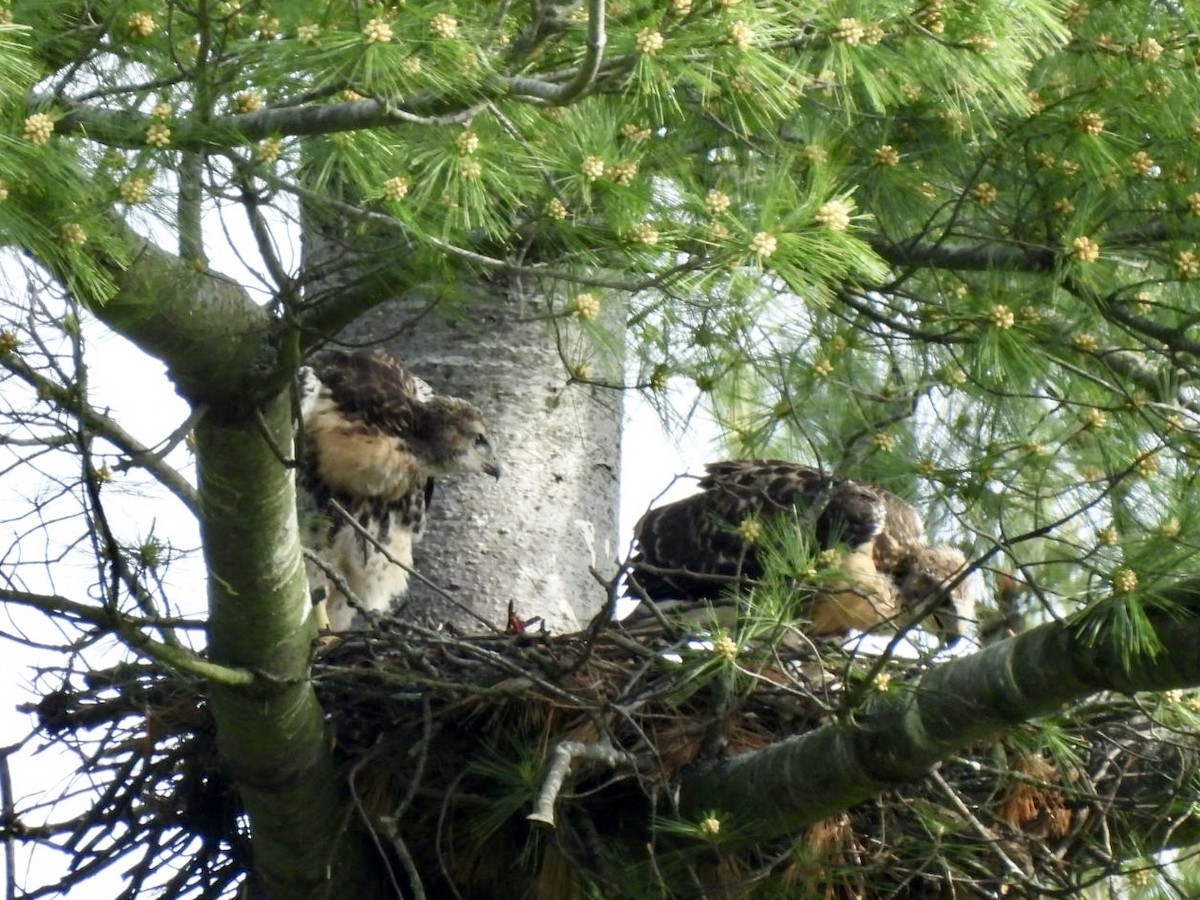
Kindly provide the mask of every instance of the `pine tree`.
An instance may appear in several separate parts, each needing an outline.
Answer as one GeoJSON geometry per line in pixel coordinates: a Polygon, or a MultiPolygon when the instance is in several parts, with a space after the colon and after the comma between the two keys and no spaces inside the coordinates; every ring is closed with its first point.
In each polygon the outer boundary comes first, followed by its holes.
{"type": "MultiPolygon", "coordinates": [[[[1196,422],[1193,280],[1200,276],[1198,14],[1180,3],[692,0],[528,4],[13,0],[0,25],[0,228],[11,291],[0,336],[9,548],[0,565],[0,598],[14,610],[13,640],[35,619],[61,629],[61,646],[45,648],[37,734],[81,751],[80,775],[95,780],[83,813],[40,824],[2,779],[6,838],[59,843],[72,857],[64,888],[118,859],[130,870],[128,897],[158,883],[172,896],[230,896],[238,884],[269,897],[431,895],[453,883],[505,895],[688,894],[710,891],[908,896],[1078,890],[1120,874],[1185,896],[1188,867],[1155,854],[1194,841],[1196,618],[1191,489],[1196,422]],[[933,533],[966,549],[989,596],[985,650],[950,662],[825,657],[807,688],[774,658],[804,547],[781,548],[781,569],[742,600],[743,625],[667,668],[658,650],[598,627],[575,642],[474,641],[412,625],[377,632],[395,670],[317,659],[294,506],[292,383],[304,357],[394,300],[428,306],[400,323],[421,344],[422,316],[471,323],[496,315],[538,324],[564,396],[611,411],[634,389],[678,415],[682,395],[712,410],[734,455],[782,455],[885,484],[920,506],[933,533]],[[160,360],[191,413],[162,446],[146,446],[97,402],[89,381],[90,336],[111,331],[160,360]],[[197,521],[209,591],[203,616],[182,615],[169,565],[187,539],[119,524],[126,473],[138,473],[197,521]],[[236,220],[250,240],[233,242],[253,276],[232,276],[219,252],[221,225],[236,220]],[[60,589],[67,567],[90,571],[87,588],[60,589]],[[523,817],[533,805],[554,832],[533,833],[523,817]],[[401,725],[378,731],[380,709],[401,725]]],[[[527,596],[519,613],[597,609],[620,585],[601,533],[593,597],[527,596]]],[[[579,557],[516,541],[502,572],[570,558],[569,593],[585,591],[579,557]]],[[[594,462],[615,472],[615,441],[594,462]]]]}

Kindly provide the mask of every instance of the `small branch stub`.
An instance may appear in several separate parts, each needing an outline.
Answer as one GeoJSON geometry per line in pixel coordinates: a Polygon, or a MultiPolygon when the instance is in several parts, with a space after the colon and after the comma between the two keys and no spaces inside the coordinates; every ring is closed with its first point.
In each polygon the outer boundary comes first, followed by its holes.
{"type": "Polygon", "coordinates": [[[554,749],[549,769],[541,789],[535,799],[533,812],[527,816],[528,820],[551,828],[555,828],[554,805],[575,758],[603,764],[611,769],[624,768],[636,769],[637,759],[634,754],[619,750],[607,744],[586,744],[574,741],[561,741],[554,749]]]}

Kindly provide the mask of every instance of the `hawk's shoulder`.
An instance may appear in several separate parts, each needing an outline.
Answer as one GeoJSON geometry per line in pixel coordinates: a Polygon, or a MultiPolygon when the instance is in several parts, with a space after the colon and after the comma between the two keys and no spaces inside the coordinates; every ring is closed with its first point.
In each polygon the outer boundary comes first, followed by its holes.
{"type": "Polygon", "coordinates": [[[349,421],[360,422],[371,427],[400,432],[412,427],[418,405],[432,399],[434,393],[425,382],[410,373],[398,359],[381,350],[353,351],[331,350],[314,357],[309,363],[307,373],[302,373],[302,385],[335,404],[339,415],[349,421]]]}

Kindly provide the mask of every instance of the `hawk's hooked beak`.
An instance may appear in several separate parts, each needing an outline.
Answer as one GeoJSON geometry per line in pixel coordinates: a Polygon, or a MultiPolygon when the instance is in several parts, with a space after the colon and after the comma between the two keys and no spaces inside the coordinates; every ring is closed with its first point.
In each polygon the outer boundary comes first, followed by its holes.
{"type": "Polygon", "coordinates": [[[483,468],[483,472],[498,480],[501,475],[501,469],[498,463],[486,463],[483,468]]]}

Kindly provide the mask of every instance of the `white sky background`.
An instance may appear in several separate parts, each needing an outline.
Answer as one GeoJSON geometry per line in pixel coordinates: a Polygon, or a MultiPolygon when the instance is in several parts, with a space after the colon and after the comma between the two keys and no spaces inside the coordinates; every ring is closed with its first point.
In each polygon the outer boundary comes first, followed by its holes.
{"type": "MultiPolygon", "coordinates": [[[[632,392],[627,397],[622,451],[620,528],[616,553],[622,557],[628,550],[633,525],[652,500],[670,486],[662,500],[673,499],[694,491],[694,480],[675,476],[701,472],[705,461],[722,456],[715,427],[701,412],[694,415],[682,435],[668,436],[651,404],[632,392]]],[[[162,364],[94,321],[83,321],[89,377],[89,402],[105,411],[147,447],[156,447],[188,417],[188,405],[176,395],[162,364]]],[[[164,570],[168,595],[179,613],[202,617],[206,604],[204,572],[196,520],[164,489],[135,469],[105,486],[106,510],[117,538],[127,543],[154,534],[169,543],[176,555],[164,570]]],[[[6,686],[0,696],[0,745],[9,745],[29,734],[34,718],[17,710],[17,705],[38,701],[32,673],[37,666],[55,666],[63,661],[59,654],[0,640],[0,677],[6,686]]],[[[10,759],[18,808],[27,807],[29,797],[52,797],[76,780],[76,760],[56,746],[46,749],[36,740],[10,759]]],[[[255,285],[257,280],[234,247],[253,247],[253,241],[239,214],[211,215],[208,237],[215,270],[235,275],[242,284],[255,285]]],[[[58,876],[67,859],[56,851],[18,846],[17,883],[35,885],[58,876]]],[[[30,610],[4,610],[0,631],[13,631],[53,644],[61,643],[61,636],[42,615],[30,610]]],[[[96,573],[81,566],[76,576],[65,566],[55,567],[53,587],[30,580],[28,590],[52,590],[73,600],[84,601],[96,573]]],[[[18,468],[0,483],[0,508],[16,512],[40,487],[18,468]]],[[[120,871],[106,869],[70,896],[91,898],[115,896],[125,885],[120,871]]],[[[65,802],[44,811],[45,820],[59,820],[81,811],[82,803],[65,802]]],[[[169,460],[188,477],[192,477],[190,454],[180,446],[169,460]]],[[[16,294],[26,289],[15,271],[7,287],[16,294]]],[[[0,524],[0,541],[7,547],[15,535],[0,524]]],[[[33,559],[46,555],[41,543],[28,552],[33,559]]],[[[174,245],[159,229],[152,229],[166,248],[174,245]]],[[[114,649],[104,664],[114,663],[124,654],[114,649]]],[[[676,408],[686,409],[693,398],[681,397],[676,408]]],[[[4,856],[0,853],[0,879],[4,879],[4,856]]]]}

